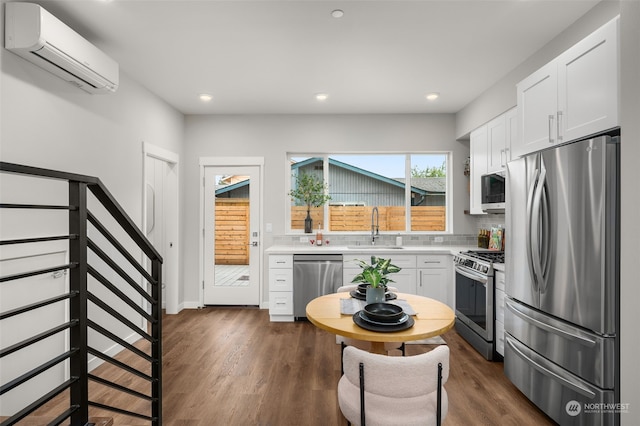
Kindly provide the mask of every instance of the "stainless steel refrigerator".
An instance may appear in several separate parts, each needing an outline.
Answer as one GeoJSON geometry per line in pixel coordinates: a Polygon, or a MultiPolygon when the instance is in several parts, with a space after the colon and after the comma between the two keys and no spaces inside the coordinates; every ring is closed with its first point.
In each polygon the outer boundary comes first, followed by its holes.
{"type": "Polygon", "coordinates": [[[619,425],[619,350],[619,137],[600,136],[531,154],[511,162],[507,166],[507,199],[506,224],[509,237],[505,253],[506,267],[505,342],[504,367],[506,375],[526,396],[555,421],[563,425],[619,425]]]}

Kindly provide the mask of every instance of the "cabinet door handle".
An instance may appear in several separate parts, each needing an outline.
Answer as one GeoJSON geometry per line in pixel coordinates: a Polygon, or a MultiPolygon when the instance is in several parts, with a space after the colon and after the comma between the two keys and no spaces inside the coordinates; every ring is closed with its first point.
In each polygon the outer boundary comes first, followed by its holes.
{"type": "Polygon", "coordinates": [[[505,148],[504,151],[505,157],[504,155],[505,160],[503,164],[501,165],[504,167],[506,167],[506,163],[508,162],[509,156],[509,148],[505,148]]]}
{"type": "Polygon", "coordinates": [[[557,123],[556,121],[557,137],[558,141],[560,141],[563,139],[561,133],[561,123],[563,115],[563,113],[562,111],[558,111],[557,114],[557,123]]]}
{"type": "Polygon", "coordinates": [[[549,136],[549,143],[554,143],[554,139],[552,137],[553,126],[553,122],[555,117],[554,115],[550,115],[548,116],[549,124],[548,130],[549,136]]]}
{"type": "Polygon", "coordinates": [[[501,149],[500,152],[500,163],[501,167],[504,167],[505,164],[504,159],[505,149],[501,149]]]}
{"type": "Polygon", "coordinates": [[[422,285],[423,277],[423,271],[420,271],[420,275],[419,284],[421,288],[423,284],[422,285]]]}

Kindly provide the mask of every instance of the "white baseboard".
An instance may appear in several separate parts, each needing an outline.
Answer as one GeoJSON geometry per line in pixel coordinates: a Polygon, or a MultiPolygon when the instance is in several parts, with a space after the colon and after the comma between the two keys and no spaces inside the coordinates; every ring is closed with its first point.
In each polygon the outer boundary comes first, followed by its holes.
{"type": "MultiPolygon", "coordinates": [[[[185,302],[179,305],[179,312],[183,309],[198,309],[202,307],[203,306],[200,306],[199,302],[191,301],[189,302],[185,302]]],[[[267,302],[263,302],[259,305],[260,309],[269,309],[269,303],[268,301],[267,302]]]]}
{"type": "MultiPolygon", "coordinates": [[[[125,348],[119,344],[114,344],[102,353],[110,357],[114,357],[125,348]]],[[[88,360],[88,371],[91,371],[101,365],[105,361],[95,356],[88,360]]],[[[132,344],[142,338],[139,334],[135,333],[131,333],[128,337],[124,339],[127,343],[132,344]]]]}
{"type": "Polygon", "coordinates": [[[199,302],[193,301],[189,301],[181,304],[181,308],[183,308],[179,310],[186,309],[197,309],[201,307],[199,302]]]}

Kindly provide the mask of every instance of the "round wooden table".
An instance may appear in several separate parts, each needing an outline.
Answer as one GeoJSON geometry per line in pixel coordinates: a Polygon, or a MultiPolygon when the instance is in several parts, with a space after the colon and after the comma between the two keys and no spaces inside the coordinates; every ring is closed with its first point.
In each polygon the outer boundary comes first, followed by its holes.
{"type": "Polygon", "coordinates": [[[329,332],[350,338],[372,342],[372,352],[379,353],[384,353],[384,342],[404,342],[423,339],[440,335],[451,329],[455,321],[455,315],[452,309],[442,302],[426,297],[402,293],[397,293],[398,300],[406,300],[416,313],[413,317],[416,323],[410,328],[402,331],[386,332],[379,332],[363,329],[354,323],[352,315],[341,315],[340,299],[350,298],[348,291],[321,296],[310,301],[306,307],[306,313],[308,320],[316,326],[329,332]]]}

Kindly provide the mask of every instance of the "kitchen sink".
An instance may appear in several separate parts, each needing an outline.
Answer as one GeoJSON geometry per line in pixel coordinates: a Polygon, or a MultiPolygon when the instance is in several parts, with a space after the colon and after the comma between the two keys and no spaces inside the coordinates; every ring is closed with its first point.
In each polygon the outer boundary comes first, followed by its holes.
{"type": "Polygon", "coordinates": [[[356,250],[397,250],[402,249],[405,247],[399,246],[391,246],[371,245],[361,245],[357,246],[347,246],[347,249],[356,250]]]}

